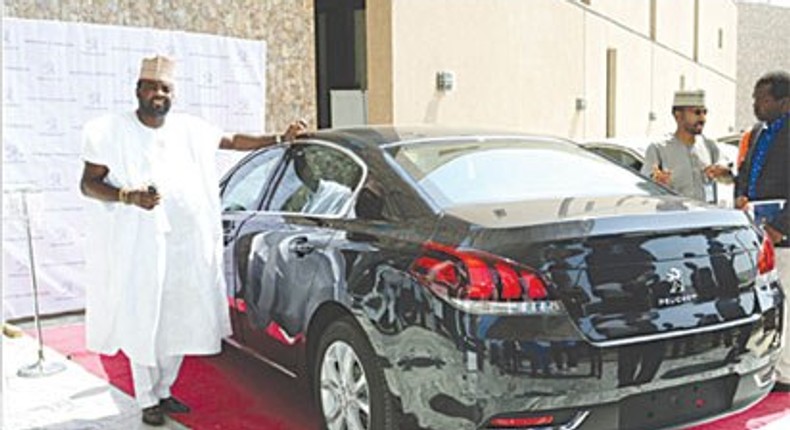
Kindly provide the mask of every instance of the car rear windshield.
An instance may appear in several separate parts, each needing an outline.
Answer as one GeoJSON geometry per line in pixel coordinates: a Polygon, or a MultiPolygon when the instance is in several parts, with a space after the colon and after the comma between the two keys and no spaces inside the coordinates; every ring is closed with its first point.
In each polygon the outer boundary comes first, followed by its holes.
{"type": "Polygon", "coordinates": [[[443,207],[480,203],[508,202],[549,198],[627,195],[647,195],[668,194],[665,190],[647,179],[572,143],[554,140],[526,140],[510,138],[483,138],[471,140],[441,140],[408,143],[388,148],[388,152],[401,167],[439,204],[443,207]]]}

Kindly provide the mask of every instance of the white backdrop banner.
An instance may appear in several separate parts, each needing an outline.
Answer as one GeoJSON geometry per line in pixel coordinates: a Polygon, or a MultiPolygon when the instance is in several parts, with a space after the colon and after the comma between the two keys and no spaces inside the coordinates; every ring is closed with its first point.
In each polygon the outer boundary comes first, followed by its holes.
{"type": "MultiPolygon", "coordinates": [[[[257,134],[265,131],[265,42],[174,31],[49,21],[3,18],[3,315],[7,319],[33,315],[33,295],[31,269],[21,189],[31,190],[27,194],[41,315],[83,309],[85,288],[84,237],[91,224],[83,208],[87,200],[80,194],[78,184],[82,169],[80,131],[87,120],[109,111],[133,111],[136,107],[135,87],[142,58],[164,53],[177,61],[176,88],[173,111],[184,111],[203,117],[230,132],[257,134]]],[[[243,154],[218,151],[218,170],[223,171],[243,154]]]]}

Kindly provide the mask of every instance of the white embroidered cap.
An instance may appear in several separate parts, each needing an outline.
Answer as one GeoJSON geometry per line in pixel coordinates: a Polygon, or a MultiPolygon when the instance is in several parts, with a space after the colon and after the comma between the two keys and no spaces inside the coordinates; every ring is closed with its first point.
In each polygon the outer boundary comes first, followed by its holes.
{"type": "Polygon", "coordinates": [[[175,65],[174,61],[167,57],[159,55],[151,58],[144,58],[142,61],[139,79],[142,80],[149,80],[166,82],[170,83],[174,83],[174,71],[175,65]]]}
{"type": "Polygon", "coordinates": [[[705,92],[702,90],[696,90],[694,91],[679,91],[675,92],[673,102],[673,107],[705,107],[705,92]]]}

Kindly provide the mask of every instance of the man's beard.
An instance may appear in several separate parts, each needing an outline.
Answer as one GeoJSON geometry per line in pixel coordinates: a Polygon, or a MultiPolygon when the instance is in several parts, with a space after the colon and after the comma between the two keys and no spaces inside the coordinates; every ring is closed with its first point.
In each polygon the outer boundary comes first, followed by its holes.
{"type": "Polygon", "coordinates": [[[163,99],[161,105],[154,105],[153,99],[146,102],[142,100],[139,101],[139,107],[140,112],[147,116],[156,117],[162,117],[166,116],[170,109],[171,103],[169,99],[163,99]]]}
{"type": "Polygon", "coordinates": [[[689,133],[693,135],[697,135],[702,134],[703,129],[705,124],[703,123],[694,123],[690,125],[685,129],[689,132],[689,133]]]}

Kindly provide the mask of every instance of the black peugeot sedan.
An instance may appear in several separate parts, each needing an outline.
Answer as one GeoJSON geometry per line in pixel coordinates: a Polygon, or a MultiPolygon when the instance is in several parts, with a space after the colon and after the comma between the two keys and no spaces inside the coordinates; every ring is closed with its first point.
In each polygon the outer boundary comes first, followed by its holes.
{"type": "Polygon", "coordinates": [[[770,393],[781,342],[783,298],[774,267],[773,247],[743,212],[710,207],[678,196],[637,174],[571,142],[557,138],[439,128],[362,127],[319,131],[290,143],[252,153],[236,165],[221,182],[227,290],[235,332],[230,342],[294,377],[301,377],[312,390],[327,429],[629,429],[674,428],[711,420],[747,407],[770,393]]]}

